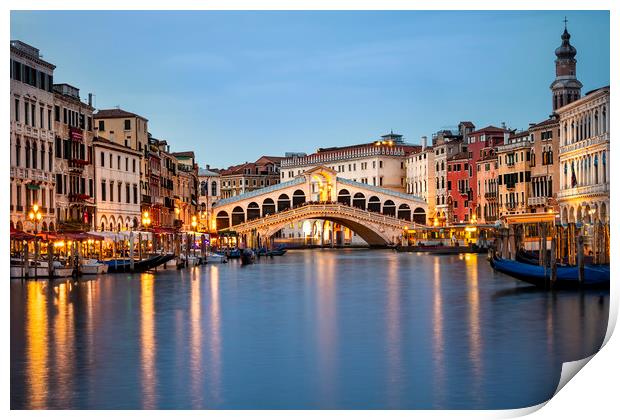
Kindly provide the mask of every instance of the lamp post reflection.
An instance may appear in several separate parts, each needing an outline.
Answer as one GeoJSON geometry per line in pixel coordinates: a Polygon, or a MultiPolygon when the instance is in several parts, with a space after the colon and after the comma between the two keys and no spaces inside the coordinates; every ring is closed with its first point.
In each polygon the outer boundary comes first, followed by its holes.
{"type": "Polygon", "coordinates": [[[30,399],[29,404],[29,409],[42,409],[47,408],[48,376],[49,375],[48,360],[48,329],[47,306],[46,298],[44,290],[44,284],[36,282],[27,282],[26,342],[27,346],[27,373],[28,395],[30,399]]]}
{"type": "Polygon", "coordinates": [[[211,360],[209,367],[209,388],[211,391],[211,401],[215,404],[221,403],[221,351],[222,347],[221,338],[221,320],[219,288],[220,279],[219,274],[220,267],[211,265],[209,274],[210,282],[210,293],[211,297],[210,308],[210,320],[209,337],[210,347],[209,352],[211,360]]]}
{"type": "Polygon", "coordinates": [[[54,290],[55,294],[54,305],[58,309],[54,318],[54,364],[59,367],[54,369],[54,373],[57,378],[55,382],[57,386],[54,392],[54,403],[65,407],[69,406],[72,391],[71,386],[74,378],[72,364],[75,360],[75,352],[74,320],[73,307],[69,295],[72,291],[73,285],[68,281],[55,285],[54,290]]]}
{"type": "Polygon", "coordinates": [[[433,352],[433,364],[435,375],[434,390],[435,406],[442,407],[445,401],[445,377],[444,336],[443,304],[441,286],[441,276],[440,257],[435,256],[433,260],[433,352]]]}
{"type": "Polygon", "coordinates": [[[201,283],[200,278],[196,272],[193,272],[191,281],[190,320],[190,364],[191,386],[192,403],[193,407],[197,409],[202,408],[203,401],[202,394],[202,381],[203,377],[202,360],[202,347],[201,304],[201,283]]]}
{"type": "Polygon", "coordinates": [[[141,277],[141,359],[143,409],[156,409],[156,376],[155,367],[156,345],[154,315],[154,275],[145,273],[141,277]]]}
{"type": "Polygon", "coordinates": [[[401,374],[402,376],[402,357],[401,350],[402,342],[400,297],[401,293],[396,254],[393,254],[388,262],[387,283],[387,313],[386,320],[387,340],[388,338],[387,347],[388,367],[387,388],[389,403],[391,407],[399,407],[400,399],[399,391],[402,391],[401,374]]]}
{"type": "Polygon", "coordinates": [[[480,302],[478,278],[478,263],[477,254],[465,254],[464,258],[466,267],[467,277],[468,300],[469,318],[469,356],[473,371],[472,392],[478,399],[482,393],[478,392],[481,386],[482,366],[482,358],[481,351],[482,345],[481,341],[480,320],[480,302]]]}

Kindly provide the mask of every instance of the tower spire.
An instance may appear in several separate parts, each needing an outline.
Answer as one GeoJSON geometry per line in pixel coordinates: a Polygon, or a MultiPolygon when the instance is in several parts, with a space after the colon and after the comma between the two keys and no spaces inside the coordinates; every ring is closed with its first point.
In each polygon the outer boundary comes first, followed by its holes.
{"type": "Polygon", "coordinates": [[[563,22],[565,27],[561,37],[562,43],[555,51],[556,58],[555,62],[556,72],[556,78],[550,87],[552,91],[552,105],[553,111],[566,105],[580,98],[582,85],[576,76],[576,65],[577,61],[575,58],[577,51],[575,47],[570,42],[571,36],[567,29],[567,24],[568,20],[565,15],[563,22]]]}

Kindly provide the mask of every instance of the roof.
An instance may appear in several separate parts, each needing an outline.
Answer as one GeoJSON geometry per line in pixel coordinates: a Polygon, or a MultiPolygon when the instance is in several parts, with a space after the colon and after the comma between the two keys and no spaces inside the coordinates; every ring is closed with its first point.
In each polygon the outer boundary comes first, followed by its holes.
{"type": "Polygon", "coordinates": [[[511,139],[524,137],[529,136],[529,130],[525,130],[517,132],[511,134],[509,137],[511,139]]]}
{"type": "Polygon", "coordinates": [[[280,163],[286,157],[274,156],[262,156],[255,162],[257,162],[264,159],[269,160],[275,163],[280,163]]]}
{"type": "Polygon", "coordinates": [[[493,131],[497,132],[501,132],[503,133],[508,131],[506,129],[490,125],[489,126],[479,129],[468,134],[471,135],[469,136],[485,132],[493,131]]]}
{"type": "Polygon", "coordinates": [[[143,119],[148,121],[147,119],[137,114],[123,110],[119,108],[114,108],[112,109],[103,109],[99,110],[94,114],[94,118],[98,119],[115,118],[128,118],[135,117],[143,119]]]}
{"type": "Polygon", "coordinates": [[[216,170],[212,170],[204,168],[199,168],[198,171],[198,175],[199,177],[204,176],[220,176],[220,173],[215,171],[216,170]]]}
{"type": "Polygon", "coordinates": [[[461,160],[467,160],[468,158],[468,153],[466,152],[459,152],[448,159],[448,161],[461,160]]]}
{"type": "Polygon", "coordinates": [[[470,121],[462,121],[458,124],[461,125],[462,125],[466,127],[475,127],[475,125],[470,121]]]}
{"type": "Polygon", "coordinates": [[[173,152],[172,155],[176,157],[188,157],[195,158],[195,155],[193,151],[187,151],[183,152],[173,152]]]}
{"type": "Polygon", "coordinates": [[[559,123],[558,119],[554,118],[550,118],[548,119],[538,123],[532,124],[529,128],[529,130],[545,127],[550,125],[559,124],[559,123]]]}

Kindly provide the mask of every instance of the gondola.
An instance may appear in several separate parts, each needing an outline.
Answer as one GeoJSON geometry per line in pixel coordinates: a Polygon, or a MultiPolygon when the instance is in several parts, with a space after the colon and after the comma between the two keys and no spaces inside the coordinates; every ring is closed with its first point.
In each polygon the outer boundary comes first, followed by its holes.
{"type": "MultiPolygon", "coordinates": [[[[572,266],[557,266],[556,271],[556,281],[553,288],[609,288],[610,270],[608,266],[585,265],[584,268],[584,281],[581,285],[578,278],[578,267],[572,266]]],[[[498,271],[539,287],[546,287],[550,282],[551,272],[550,268],[496,257],[490,260],[492,267],[498,271]]]]}
{"type": "Polygon", "coordinates": [[[246,265],[253,264],[255,259],[255,255],[253,251],[250,249],[245,248],[241,253],[241,261],[242,265],[246,265]]]}
{"type": "MultiPolygon", "coordinates": [[[[134,261],[134,272],[140,272],[150,270],[175,258],[174,254],[166,254],[164,255],[158,255],[141,260],[134,261]]],[[[129,272],[131,264],[129,259],[113,259],[104,261],[108,266],[108,272],[110,273],[129,272]]]]}

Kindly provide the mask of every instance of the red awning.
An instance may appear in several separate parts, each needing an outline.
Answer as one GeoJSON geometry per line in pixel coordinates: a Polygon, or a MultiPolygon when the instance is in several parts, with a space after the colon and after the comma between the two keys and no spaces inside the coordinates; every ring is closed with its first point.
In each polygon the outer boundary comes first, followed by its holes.
{"type": "Polygon", "coordinates": [[[10,231],[10,239],[13,240],[22,240],[20,241],[27,240],[25,241],[31,240],[35,238],[35,236],[26,232],[21,231],[13,228],[11,228],[10,231]]]}

